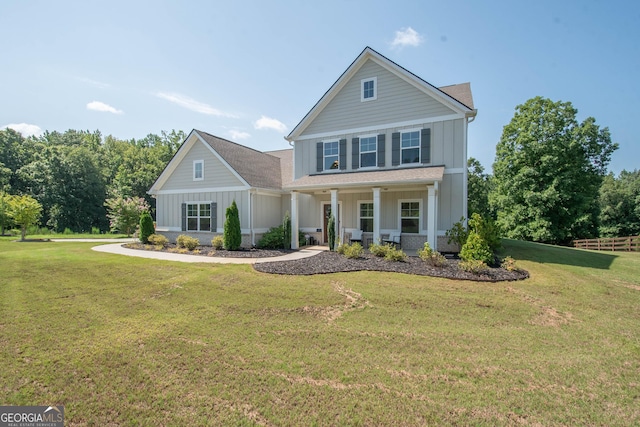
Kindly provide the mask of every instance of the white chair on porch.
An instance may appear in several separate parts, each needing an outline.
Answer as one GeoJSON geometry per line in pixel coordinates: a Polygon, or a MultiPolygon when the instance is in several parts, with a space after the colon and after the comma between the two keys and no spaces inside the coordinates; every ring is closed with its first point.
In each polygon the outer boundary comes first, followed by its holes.
{"type": "Polygon", "coordinates": [[[362,230],[355,230],[351,232],[350,241],[350,243],[357,242],[363,243],[362,242],[362,230]]]}
{"type": "Polygon", "coordinates": [[[384,239],[383,242],[386,243],[392,244],[395,246],[401,246],[401,232],[399,231],[392,231],[391,233],[390,231],[388,238],[384,239]]]}

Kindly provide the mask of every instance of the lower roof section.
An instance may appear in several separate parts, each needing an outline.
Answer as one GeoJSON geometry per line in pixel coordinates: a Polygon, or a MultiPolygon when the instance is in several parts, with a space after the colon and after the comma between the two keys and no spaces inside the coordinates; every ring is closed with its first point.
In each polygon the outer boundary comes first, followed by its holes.
{"type": "Polygon", "coordinates": [[[386,170],[325,173],[304,176],[284,186],[283,190],[296,191],[304,191],[325,190],[329,188],[351,188],[367,186],[367,187],[390,186],[413,184],[428,184],[442,181],[445,168],[444,166],[435,166],[431,167],[401,168],[386,170]]]}

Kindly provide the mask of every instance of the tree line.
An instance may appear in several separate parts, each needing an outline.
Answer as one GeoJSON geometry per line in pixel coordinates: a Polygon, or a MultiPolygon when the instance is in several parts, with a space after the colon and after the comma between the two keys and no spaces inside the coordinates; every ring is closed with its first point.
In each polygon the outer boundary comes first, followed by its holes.
{"type": "Polygon", "coordinates": [[[474,158],[468,159],[468,216],[475,212],[495,220],[504,237],[547,243],[566,244],[575,239],[584,238],[626,236],[640,234],[640,171],[622,171],[618,177],[606,170],[612,155],[619,145],[611,141],[609,129],[598,125],[592,116],[579,123],[576,118],[577,111],[570,102],[556,102],[536,96],[518,107],[510,123],[505,126],[500,140],[497,145],[492,174],[485,173],[484,167],[474,158]]]}
{"type": "Polygon", "coordinates": [[[25,137],[11,129],[0,130],[0,191],[6,195],[29,196],[39,202],[42,208],[39,224],[58,232],[69,230],[73,232],[109,231],[110,227],[106,203],[110,199],[143,199],[153,214],[156,201],[146,193],[187,136],[183,131],[162,131],[160,135],[150,134],[141,139],[120,140],[110,135],[103,138],[100,132],[69,130],[63,133],[46,131],[41,137],[25,137]]]}

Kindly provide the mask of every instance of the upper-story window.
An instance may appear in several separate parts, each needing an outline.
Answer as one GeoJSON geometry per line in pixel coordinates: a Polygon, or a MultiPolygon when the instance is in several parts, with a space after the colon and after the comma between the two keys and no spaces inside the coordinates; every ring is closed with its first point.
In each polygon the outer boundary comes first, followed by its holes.
{"type": "Polygon", "coordinates": [[[420,131],[416,130],[417,131],[401,132],[401,164],[416,163],[420,163],[420,131]]]}
{"type": "Polygon", "coordinates": [[[339,141],[333,141],[331,142],[324,142],[324,170],[339,169],[339,141]]]}
{"type": "Polygon", "coordinates": [[[360,138],[360,145],[359,149],[360,155],[360,168],[371,167],[375,167],[377,164],[377,136],[372,136],[370,137],[364,137],[360,138]]]}
{"type": "Polygon", "coordinates": [[[196,181],[200,181],[204,179],[204,161],[202,160],[195,160],[193,163],[193,180],[196,181]]]}
{"type": "Polygon", "coordinates": [[[363,79],[361,81],[361,102],[368,101],[377,99],[377,80],[376,76],[371,78],[363,79]]]}

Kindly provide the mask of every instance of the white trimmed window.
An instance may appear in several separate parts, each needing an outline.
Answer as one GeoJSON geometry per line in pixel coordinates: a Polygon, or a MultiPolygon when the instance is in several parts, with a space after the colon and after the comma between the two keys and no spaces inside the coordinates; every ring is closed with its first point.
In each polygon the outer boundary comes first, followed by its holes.
{"type": "Polygon", "coordinates": [[[192,231],[211,231],[211,203],[187,203],[186,209],[187,223],[187,230],[192,231]]]}
{"type": "Polygon", "coordinates": [[[370,136],[366,137],[361,137],[359,151],[360,149],[360,168],[371,167],[375,167],[377,164],[377,136],[370,136]]]}
{"type": "Polygon", "coordinates": [[[360,229],[364,232],[373,232],[373,226],[374,210],[372,201],[364,201],[359,203],[359,221],[360,229]]]}
{"type": "Polygon", "coordinates": [[[196,181],[200,181],[204,180],[204,161],[202,160],[197,160],[193,161],[193,180],[196,181]]]}
{"type": "Polygon", "coordinates": [[[422,201],[418,199],[414,200],[402,200],[399,202],[400,206],[400,225],[401,233],[409,233],[416,234],[420,232],[422,219],[421,216],[421,210],[422,201]]]}
{"type": "Polygon", "coordinates": [[[334,170],[339,168],[339,141],[333,141],[329,142],[324,142],[323,152],[324,158],[324,170],[334,170]]]}
{"type": "Polygon", "coordinates": [[[373,78],[361,79],[361,102],[376,100],[377,98],[377,77],[371,77],[373,78]]]}
{"type": "Polygon", "coordinates": [[[413,130],[415,131],[401,132],[401,164],[420,163],[420,130],[413,130]]]}

